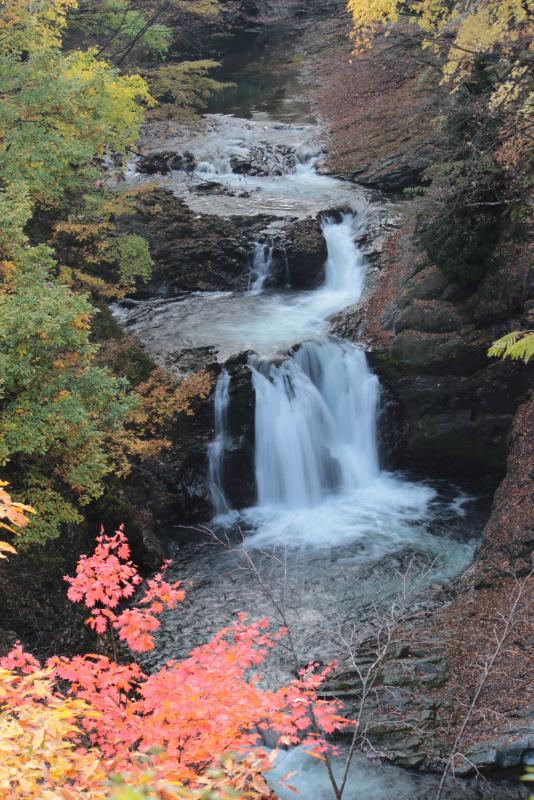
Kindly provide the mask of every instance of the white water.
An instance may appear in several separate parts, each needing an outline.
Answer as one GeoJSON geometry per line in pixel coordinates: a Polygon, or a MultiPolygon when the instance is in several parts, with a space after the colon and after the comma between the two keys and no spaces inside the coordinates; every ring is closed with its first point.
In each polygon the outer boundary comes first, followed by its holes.
{"type": "Polygon", "coordinates": [[[378,394],[378,380],[369,372],[364,353],[352,345],[327,338],[323,341],[305,343],[292,357],[279,366],[258,364],[252,371],[256,400],[256,477],[259,505],[288,509],[317,507],[334,490],[342,491],[370,486],[379,475],[375,422],[378,394]]]}
{"type": "MultiPolygon", "coordinates": [[[[347,213],[338,221],[326,220],[322,227],[327,246],[326,279],[321,289],[295,297],[293,307],[295,334],[306,340],[281,361],[268,356],[250,358],[256,400],[255,421],[255,473],[258,504],[242,513],[254,531],[248,540],[251,547],[309,547],[330,549],[358,543],[358,555],[352,559],[364,561],[410,547],[440,562],[435,576],[454,574],[469,560],[472,550],[471,544],[447,541],[428,532],[437,496],[435,489],[380,471],[377,444],[378,380],[369,369],[364,351],[353,344],[328,335],[326,325],[329,315],[360,299],[365,281],[365,262],[354,240],[356,219],[347,213]]],[[[266,316],[258,315],[255,324],[272,343],[279,345],[283,322],[278,316],[281,307],[275,297],[266,316]]]]}
{"type": "Polygon", "coordinates": [[[250,294],[258,294],[262,292],[265,285],[272,272],[273,263],[274,243],[267,244],[267,243],[256,242],[254,246],[254,252],[252,264],[250,294]]]}
{"type": "Polygon", "coordinates": [[[272,358],[285,353],[294,346],[310,338],[328,336],[328,318],[361,298],[365,275],[364,258],[354,243],[354,236],[365,227],[368,217],[368,206],[362,201],[357,214],[344,214],[340,222],[326,220],[322,227],[328,248],[325,283],[317,291],[295,292],[225,293],[199,294],[175,300],[142,301],[125,307],[115,306],[114,312],[118,319],[138,338],[144,341],[155,357],[192,347],[214,346],[221,361],[247,350],[252,350],[260,356],[272,358]]]}
{"type": "Polygon", "coordinates": [[[223,515],[228,513],[230,508],[225,495],[223,485],[223,471],[224,459],[228,441],[227,430],[229,399],[230,375],[225,368],[221,373],[216,386],[214,401],[215,435],[214,440],[208,445],[208,458],[209,464],[208,483],[212,504],[216,515],[223,515]]]}
{"type": "MultiPolygon", "coordinates": [[[[169,151],[182,153],[186,150],[193,152],[198,161],[194,174],[184,171],[173,171],[168,175],[159,177],[157,181],[183,199],[193,211],[224,215],[238,214],[251,215],[266,213],[281,217],[309,218],[326,209],[343,206],[352,207],[361,200],[363,193],[354,185],[316,172],[321,156],[316,145],[318,133],[317,126],[309,124],[283,124],[258,116],[248,121],[221,114],[205,115],[203,127],[193,132],[182,129],[177,139],[166,142],[169,151]],[[233,171],[231,161],[235,158],[247,160],[254,149],[266,146],[267,169],[273,168],[273,174],[265,175],[240,174],[233,171]],[[296,164],[280,175],[280,165],[275,158],[269,164],[269,149],[278,145],[287,145],[295,154],[296,164]],[[220,194],[197,192],[207,180],[222,184],[228,192],[220,194]]],[[[128,183],[153,183],[154,177],[134,172],[135,163],[126,175],[128,183]]],[[[156,149],[162,150],[160,142],[156,149]]]]}
{"type": "MultiPolygon", "coordinates": [[[[255,470],[257,506],[233,513],[224,492],[225,456],[229,448],[228,425],[230,375],[223,369],[215,391],[215,436],[209,447],[209,487],[215,516],[214,527],[225,526],[230,540],[235,523],[239,522],[266,584],[283,603],[302,663],[318,659],[325,662],[339,657],[338,625],[371,625],[378,608],[388,608],[401,591],[401,575],[413,558],[417,570],[433,564],[427,582],[444,580],[458,573],[471,560],[473,548],[466,529],[457,528],[467,497],[444,498],[430,487],[380,470],[377,444],[378,380],[369,369],[364,351],[329,334],[329,317],[361,299],[365,281],[365,262],[354,240],[368,224],[370,208],[354,187],[316,173],[314,152],[302,150],[292,173],[281,176],[240,176],[232,174],[229,154],[236,153],[243,142],[222,137],[217,152],[208,152],[197,170],[233,190],[246,189],[248,196],[197,196],[178,175],[171,176],[171,186],[194,209],[218,213],[256,213],[270,210],[279,215],[309,217],[326,208],[353,208],[353,212],[322,223],[328,253],[324,284],[314,292],[265,291],[272,264],[272,248],[264,244],[255,247],[249,291],[190,295],[174,300],[140,302],[115,312],[158,358],[198,345],[213,345],[220,362],[249,349],[256,354],[249,360],[255,393],[255,470]]],[[[159,658],[179,658],[228,623],[228,615],[244,610],[256,618],[273,612],[255,583],[226,553],[196,538],[176,546],[173,579],[191,579],[190,603],[164,618],[159,634],[159,658]]],[[[394,770],[381,770],[356,756],[347,788],[347,800],[395,797],[417,800],[433,796],[435,787],[422,778],[394,770]]],[[[279,780],[288,770],[298,772],[291,780],[305,800],[330,800],[332,793],[321,764],[298,749],[281,753],[269,778],[280,800],[295,796],[279,780]]],[[[287,679],[289,668],[281,651],[272,669],[273,685],[287,679]]],[[[278,234],[264,231],[264,241],[278,234]]]]}
{"type": "MultiPolygon", "coordinates": [[[[436,797],[440,778],[438,774],[421,773],[402,769],[382,763],[378,759],[372,760],[357,752],[353,758],[343,796],[344,800],[418,800],[429,800],[436,797]]],[[[298,747],[285,751],[279,751],[274,762],[274,768],[265,776],[280,800],[333,800],[333,791],[323,762],[306,754],[303,748],[298,747]]],[[[442,796],[444,800],[510,800],[522,796],[519,789],[513,790],[509,784],[491,783],[477,778],[462,782],[451,780],[446,782],[442,796]]],[[[343,749],[339,762],[332,758],[334,774],[339,783],[344,770],[343,749]]]]}

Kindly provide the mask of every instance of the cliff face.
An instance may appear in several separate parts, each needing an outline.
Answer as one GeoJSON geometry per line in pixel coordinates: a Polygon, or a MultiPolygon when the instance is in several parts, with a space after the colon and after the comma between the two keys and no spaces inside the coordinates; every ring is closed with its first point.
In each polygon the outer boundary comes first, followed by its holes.
{"type": "Polygon", "coordinates": [[[398,222],[373,257],[365,303],[342,314],[337,323],[340,332],[369,345],[372,364],[384,384],[398,424],[394,453],[396,466],[422,469],[453,478],[485,478],[493,488],[500,482],[474,565],[438,603],[440,607],[400,633],[405,645],[387,662],[377,700],[396,719],[400,714],[408,724],[382,731],[373,743],[386,757],[406,766],[441,769],[483,674],[483,665],[495,650],[495,635],[501,634],[518,590],[521,595],[505,645],[481,694],[479,704],[464,732],[460,748],[470,759],[462,762],[459,773],[519,765],[532,748],[532,690],[529,671],[533,656],[531,555],[534,542],[534,475],[531,464],[534,441],[534,403],[531,395],[534,367],[488,359],[487,350],[492,341],[510,330],[534,327],[534,278],[529,241],[514,240],[506,228],[499,230],[499,264],[470,289],[461,286],[435,266],[418,245],[417,226],[425,210],[424,199],[401,199],[400,190],[417,186],[436,153],[437,133],[432,121],[441,106],[438,79],[413,50],[398,41],[379,40],[362,58],[351,57],[345,22],[331,21],[324,25],[324,49],[313,57],[310,69],[317,85],[316,105],[331,135],[330,170],[397,198],[398,222]]]}
{"type": "Polygon", "coordinates": [[[494,480],[504,474],[510,427],[516,410],[528,392],[533,372],[521,364],[506,363],[488,359],[487,351],[493,340],[506,331],[531,326],[530,307],[534,289],[526,251],[517,250],[517,260],[508,262],[499,272],[488,274],[475,291],[465,291],[429,262],[416,248],[413,223],[408,219],[388,241],[380,259],[378,277],[363,314],[359,332],[372,346],[371,361],[397,399],[403,424],[400,431],[402,462],[407,466],[418,466],[455,477],[466,474],[494,480]]]}
{"type": "Polygon", "coordinates": [[[330,139],[328,150],[328,164],[332,170],[367,187],[397,194],[405,188],[417,184],[424,169],[431,163],[435,153],[435,133],[432,122],[439,105],[439,74],[421,58],[419,50],[404,43],[384,38],[378,39],[371,50],[360,56],[354,56],[351,51],[348,19],[339,16],[324,22],[309,33],[309,50],[314,54],[310,67],[313,83],[317,85],[315,100],[318,113],[327,123],[330,139]]]}

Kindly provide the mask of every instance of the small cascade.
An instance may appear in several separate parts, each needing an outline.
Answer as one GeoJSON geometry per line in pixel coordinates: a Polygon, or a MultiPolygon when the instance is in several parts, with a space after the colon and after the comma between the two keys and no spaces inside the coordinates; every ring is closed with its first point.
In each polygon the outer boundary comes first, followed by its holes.
{"type": "Polygon", "coordinates": [[[377,378],[369,371],[364,353],[353,345],[332,339],[306,343],[281,364],[251,363],[256,400],[256,478],[259,506],[292,509],[308,508],[319,505],[332,492],[362,488],[371,484],[379,475],[376,441],[376,415],[379,391],[377,378]]]}
{"type": "Polygon", "coordinates": [[[208,484],[212,503],[215,515],[220,516],[228,513],[230,508],[224,492],[223,479],[223,469],[228,440],[228,418],[230,375],[225,368],[221,373],[216,386],[214,402],[215,436],[213,440],[208,446],[208,458],[209,462],[208,477],[208,484]]]}
{"type": "Polygon", "coordinates": [[[323,220],[322,231],[327,247],[326,275],[324,288],[330,291],[346,293],[350,292],[355,303],[360,297],[364,288],[365,268],[363,255],[354,242],[354,215],[347,213],[342,215],[341,221],[337,223],[329,218],[323,220]]]}
{"type": "Polygon", "coordinates": [[[296,150],[295,156],[296,162],[294,171],[296,175],[315,174],[315,169],[320,159],[320,155],[315,151],[308,147],[301,147],[296,150]]]}
{"type": "Polygon", "coordinates": [[[249,290],[251,294],[258,294],[262,292],[266,282],[271,275],[273,264],[274,242],[269,244],[265,243],[255,242],[250,279],[250,288],[249,290]]]}
{"type": "Polygon", "coordinates": [[[284,270],[285,284],[286,288],[291,288],[291,276],[286,246],[283,244],[281,244],[281,249],[283,257],[284,266],[284,270]]]}

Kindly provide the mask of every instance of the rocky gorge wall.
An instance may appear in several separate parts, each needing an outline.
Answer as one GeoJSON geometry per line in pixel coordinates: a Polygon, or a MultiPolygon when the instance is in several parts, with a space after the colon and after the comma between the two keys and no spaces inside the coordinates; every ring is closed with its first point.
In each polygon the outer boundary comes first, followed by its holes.
{"type": "Polygon", "coordinates": [[[372,365],[382,381],[396,432],[389,451],[397,467],[421,470],[455,479],[485,481],[486,491],[498,487],[474,564],[450,589],[432,594],[424,617],[404,626],[382,672],[371,711],[390,721],[377,726],[372,744],[382,755],[403,766],[441,770],[489,660],[519,590],[521,597],[511,630],[461,739],[461,756],[456,761],[459,775],[529,764],[534,744],[532,685],[529,676],[534,651],[532,631],[532,550],[534,543],[534,473],[531,466],[534,441],[533,366],[489,359],[486,352],[493,341],[510,330],[534,327],[534,278],[529,240],[510,243],[507,231],[501,232],[501,263],[470,290],[457,284],[430,262],[416,242],[417,215],[425,212],[421,202],[403,199],[402,191],[419,185],[425,168],[434,160],[437,131],[431,124],[439,106],[440,89],[431,68],[417,60],[411,47],[380,40],[361,58],[351,56],[346,20],[330,20],[314,38],[325,43],[321,51],[310,57],[310,71],[317,86],[315,104],[330,134],[330,170],[395,198],[399,214],[373,257],[367,294],[361,306],[346,310],[335,322],[339,333],[367,344],[372,365]]]}

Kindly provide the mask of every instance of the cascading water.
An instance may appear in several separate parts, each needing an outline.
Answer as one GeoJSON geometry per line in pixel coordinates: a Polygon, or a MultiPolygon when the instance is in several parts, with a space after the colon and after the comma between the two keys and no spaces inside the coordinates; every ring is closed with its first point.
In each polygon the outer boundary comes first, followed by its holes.
{"type": "MultiPolygon", "coordinates": [[[[457,549],[429,532],[439,503],[435,489],[378,470],[375,428],[378,386],[367,366],[364,354],[357,347],[329,335],[329,318],[360,299],[365,281],[365,261],[354,241],[360,230],[363,234],[374,212],[363,196],[351,186],[316,172],[317,152],[291,141],[297,163],[284,175],[240,175],[232,171],[233,158],[243,158],[264,139],[267,130],[258,123],[245,124],[243,136],[234,130],[235,121],[218,119],[198,151],[200,171],[214,169],[229,192],[197,194],[173,175],[173,189],[179,193],[181,185],[193,210],[208,202],[210,213],[261,213],[311,218],[322,208],[351,207],[355,213],[338,213],[322,223],[328,253],[323,284],[318,290],[302,292],[250,291],[244,294],[230,292],[153,302],[145,312],[142,302],[122,312],[122,321],[136,335],[149,342],[157,355],[193,347],[213,346],[220,362],[246,350],[257,354],[251,365],[256,392],[256,476],[258,505],[240,512],[251,546],[305,545],[328,548],[349,547],[364,560],[411,547],[432,556],[447,551],[447,568],[453,572],[470,557],[471,545],[458,544],[457,549]],[[244,198],[239,197],[241,187],[248,189],[244,198]]],[[[225,388],[221,378],[216,405],[216,436],[210,447],[209,484],[216,516],[230,519],[222,485],[226,446],[224,427],[225,388]]],[[[270,252],[260,248],[256,291],[269,268],[270,252]]],[[[275,126],[267,133],[278,136],[275,126]]]]}
{"type": "MultiPolygon", "coordinates": [[[[215,436],[209,447],[209,487],[217,520],[212,527],[227,526],[228,541],[241,541],[233,529],[237,519],[244,536],[269,591],[282,604],[301,662],[328,662],[340,656],[339,629],[346,624],[372,625],[378,611],[389,609],[403,587],[400,573],[432,564],[429,582],[456,574],[472,559],[472,517],[458,525],[465,497],[449,487],[438,496],[432,487],[380,471],[377,454],[376,421],[379,387],[360,348],[329,335],[329,318],[360,299],[365,281],[365,262],[353,240],[382,215],[354,183],[341,181],[316,169],[318,130],[314,124],[286,125],[261,113],[243,121],[232,113],[206,117],[204,126],[185,143],[180,132],[179,149],[189,148],[198,161],[195,172],[175,171],[161,179],[193,212],[224,217],[246,215],[275,217],[278,223],[264,235],[276,237],[276,266],[284,264],[278,253],[284,226],[294,219],[312,220],[326,209],[343,208],[355,211],[325,220],[322,227],[328,250],[324,284],[315,291],[263,291],[270,253],[261,251],[262,266],[252,278],[249,292],[198,293],[125,305],[119,319],[163,363],[174,363],[175,353],[208,346],[219,364],[244,351],[256,353],[250,363],[256,396],[255,463],[258,505],[230,515],[224,482],[230,448],[236,447],[232,461],[236,465],[241,445],[248,465],[248,441],[230,440],[228,426],[230,376],[223,370],[215,391],[215,436]],[[206,193],[205,181],[219,184],[206,193]]],[[[273,614],[255,579],[221,548],[197,535],[183,538],[173,548],[172,579],[191,581],[191,602],[163,618],[156,650],[146,656],[153,668],[162,666],[164,658],[178,658],[228,624],[228,617],[242,610],[254,619],[273,614]]],[[[379,769],[355,758],[346,789],[347,800],[434,797],[433,786],[422,792],[421,776],[379,769]]],[[[289,798],[291,792],[277,778],[298,771],[291,781],[307,800],[331,797],[321,772],[323,765],[296,749],[280,753],[271,779],[278,798],[289,798]]],[[[288,679],[283,650],[274,659],[273,687],[288,679]]],[[[334,770],[342,768],[333,756],[334,770]]]]}
{"type": "Polygon", "coordinates": [[[424,533],[437,492],[425,485],[412,483],[380,470],[377,449],[376,421],[379,397],[379,382],[369,369],[364,351],[354,345],[329,335],[322,324],[331,314],[360,299],[364,286],[365,268],[363,256],[354,242],[355,218],[347,213],[337,220],[328,219],[321,225],[328,249],[324,283],[320,289],[307,295],[296,309],[306,318],[301,330],[310,335],[314,322],[317,333],[302,344],[293,348],[284,360],[253,356],[250,361],[256,400],[255,423],[255,473],[258,503],[244,514],[255,530],[249,541],[251,547],[310,545],[317,547],[341,546],[357,541],[363,559],[382,555],[408,543],[433,552],[439,551],[441,546],[435,537],[424,533]]]}
{"type": "Polygon", "coordinates": [[[270,276],[272,271],[273,264],[274,242],[269,243],[271,244],[256,242],[254,246],[254,251],[252,265],[250,291],[251,294],[259,294],[263,289],[266,282],[270,276]]]}
{"type": "Polygon", "coordinates": [[[351,302],[355,302],[360,299],[364,287],[365,267],[363,255],[354,242],[354,215],[346,213],[341,216],[341,221],[337,223],[331,219],[324,220],[322,230],[327,246],[327,259],[325,269],[325,282],[323,290],[338,292],[351,295],[351,302]]]}
{"type": "MultiPolygon", "coordinates": [[[[364,353],[353,345],[325,335],[314,341],[306,342],[281,364],[251,360],[256,401],[256,480],[259,505],[290,509],[307,508],[319,505],[332,490],[347,490],[370,485],[379,475],[375,426],[378,397],[378,380],[369,371],[364,353]]],[[[364,261],[353,240],[353,216],[345,213],[338,222],[328,219],[322,225],[328,252],[324,285],[317,295],[328,296],[339,294],[355,301],[361,296],[364,280],[364,261]]]]}
{"type": "Polygon", "coordinates": [[[323,341],[306,343],[281,365],[260,363],[252,367],[256,402],[256,479],[259,505],[290,509],[307,508],[319,505],[333,490],[348,490],[370,485],[379,475],[375,428],[375,421],[378,398],[378,380],[368,370],[364,353],[354,346],[330,338],[323,341]]]}
{"type": "Polygon", "coordinates": [[[214,401],[215,435],[213,440],[208,446],[208,460],[209,464],[208,475],[208,484],[214,512],[218,516],[227,514],[230,510],[224,491],[223,480],[223,473],[224,459],[228,441],[227,426],[228,418],[230,375],[225,368],[221,373],[216,386],[214,401]]]}

